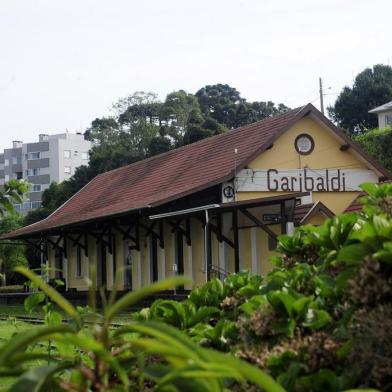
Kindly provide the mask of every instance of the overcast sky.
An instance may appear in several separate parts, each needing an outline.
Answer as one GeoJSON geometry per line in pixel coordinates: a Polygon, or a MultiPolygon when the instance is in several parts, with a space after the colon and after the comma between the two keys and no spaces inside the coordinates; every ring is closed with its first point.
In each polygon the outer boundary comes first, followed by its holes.
{"type": "Polygon", "coordinates": [[[293,107],[312,102],[318,107],[318,77],[322,76],[328,89],[327,103],[332,103],[343,86],[351,83],[356,74],[366,67],[379,63],[392,64],[392,52],[390,32],[392,13],[392,0],[279,0],[194,0],[109,0],[0,0],[0,149],[9,147],[12,140],[35,141],[40,133],[53,133],[83,131],[94,118],[110,115],[111,103],[135,91],[154,91],[162,98],[171,91],[182,89],[193,93],[206,84],[226,83],[236,88],[248,100],[272,100],[293,107]]]}

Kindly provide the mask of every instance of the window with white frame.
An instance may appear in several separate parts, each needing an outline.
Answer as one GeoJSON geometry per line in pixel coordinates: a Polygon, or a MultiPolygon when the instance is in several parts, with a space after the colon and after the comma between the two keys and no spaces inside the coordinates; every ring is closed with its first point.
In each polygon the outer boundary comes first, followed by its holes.
{"type": "Polygon", "coordinates": [[[71,174],[71,167],[69,166],[65,166],[64,169],[64,173],[67,174],[71,174]]]}
{"type": "Polygon", "coordinates": [[[386,115],[385,116],[385,125],[392,125],[392,114],[388,114],[386,115]]]}
{"type": "Polygon", "coordinates": [[[78,154],[78,151],[74,151],[74,155],[75,157],[78,156],[79,152],[78,154]]]}
{"type": "Polygon", "coordinates": [[[6,174],[5,177],[5,182],[8,182],[10,179],[10,175],[6,174]]]}
{"type": "Polygon", "coordinates": [[[84,160],[88,160],[89,156],[88,158],[88,153],[86,152],[82,152],[82,159],[84,160]]]}
{"type": "Polygon", "coordinates": [[[5,159],[4,162],[4,166],[9,166],[10,162],[9,163],[9,159],[5,159]]]}
{"type": "Polygon", "coordinates": [[[31,192],[39,192],[43,189],[42,188],[41,184],[33,184],[31,190],[31,192]]]}
{"type": "Polygon", "coordinates": [[[64,158],[68,159],[71,158],[71,150],[64,150],[64,158]]]}

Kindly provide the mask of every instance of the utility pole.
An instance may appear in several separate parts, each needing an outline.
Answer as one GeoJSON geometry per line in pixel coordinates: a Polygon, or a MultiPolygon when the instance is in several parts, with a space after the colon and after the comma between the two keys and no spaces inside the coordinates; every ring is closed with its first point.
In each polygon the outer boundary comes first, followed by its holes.
{"type": "Polygon", "coordinates": [[[320,101],[320,106],[322,114],[324,114],[324,104],[323,99],[324,95],[323,90],[322,78],[320,76],[319,78],[319,85],[320,101]]]}

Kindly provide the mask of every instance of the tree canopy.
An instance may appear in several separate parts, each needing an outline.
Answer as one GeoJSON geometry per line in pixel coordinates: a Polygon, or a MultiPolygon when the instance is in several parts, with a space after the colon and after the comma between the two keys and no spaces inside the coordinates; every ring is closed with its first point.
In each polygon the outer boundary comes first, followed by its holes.
{"type": "Polygon", "coordinates": [[[217,84],[203,87],[195,95],[182,90],[174,91],[167,95],[164,101],[160,101],[155,93],[139,91],[119,100],[113,104],[114,117],[95,118],[84,134],[86,139],[91,140],[94,144],[90,152],[89,165],[78,167],[71,178],[59,184],[51,184],[42,196],[42,208],[32,211],[26,216],[25,224],[29,224],[45,218],[97,175],[102,173],[172,149],[183,145],[193,143],[205,138],[225,132],[229,129],[257,121],[290,109],[283,104],[275,105],[272,101],[247,102],[236,89],[226,84],[217,84]]]}
{"type": "Polygon", "coordinates": [[[345,86],[335,102],[334,106],[328,108],[329,115],[340,127],[344,128],[353,134],[362,132],[368,129],[377,127],[377,116],[367,112],[370,110],[392,100],[392,66],[379,64],[372,67],[374,68],[367,68],[356,76],[352,87],[345,86]]]}

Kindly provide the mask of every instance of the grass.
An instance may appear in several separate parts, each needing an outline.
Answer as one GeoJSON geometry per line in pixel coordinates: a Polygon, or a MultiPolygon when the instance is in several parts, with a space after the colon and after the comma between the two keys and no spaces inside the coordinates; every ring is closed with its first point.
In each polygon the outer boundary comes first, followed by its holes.
{"type": "MultiPolygon", "coordinates": [[[[6,315],[10,317],[21,316],[27,316],[41,318],[45,317],[43,311],[35,311],[30,314],[25,311],[23,304],[9,304],[11,305],[0,304],[0,315],[6,315]]],[[[130,314],[136,310],[129,309],[131,310],[123,312],[116,316],[113,322],[120,323],[125,323],[131,319],[130,314]]],[[[62,313],[64,312],[59,311],[62,313]]],[[[136,309],[139,310],[141,309],[136,309]]]]}
{"type": "Polygon", "coordinates": [[[39,317],[43,317],[43,312],[36,311],[31,314],[29,314],[25,311],[24,306],[23,304],[14,304],[10,305],[0,304],[0,315],[15,316],[24,316],[39,317]]]}
{"type": "MultiPolygon", "coordinates": [[[[0,321],[0,345],[4,344],[8,340],[16,333],[20,332],[26,329],[31,328],[31,324],[23,322],[17,321],[11,319],[8,321],[0,321]]],[[[7,390],[14,383],[15,379],[14,377],[0,377],[0,388],[7,390]]]]}

